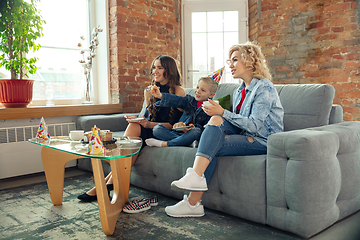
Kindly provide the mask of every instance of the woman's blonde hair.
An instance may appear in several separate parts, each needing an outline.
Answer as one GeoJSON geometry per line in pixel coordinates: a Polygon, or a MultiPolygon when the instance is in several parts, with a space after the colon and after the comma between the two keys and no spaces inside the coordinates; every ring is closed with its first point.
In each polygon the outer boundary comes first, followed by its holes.
{"type": "Polygon", "coordinates": [[[269,80],[273,79],[272,78],[271,74],[267,65],[267,63],[265,57],[262,52],[260,46],[252,42],[247,42],[243,44],[234,45],[230,48],[229,53],[229,58],[230,60],[232,54],[236,51],[239,51],[242,59],[241,59],[244,63],[246,67],[246,69],[252,72],[253,73],[253,77],[261,79],[263,78],[267,78],[269,80]]]}

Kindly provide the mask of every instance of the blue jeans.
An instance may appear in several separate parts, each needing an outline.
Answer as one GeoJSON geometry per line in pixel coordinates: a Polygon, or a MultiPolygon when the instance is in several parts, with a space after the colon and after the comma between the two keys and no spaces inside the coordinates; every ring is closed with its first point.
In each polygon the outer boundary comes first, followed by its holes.
{"type": "Polygon", "coordinates": [[[167,146],[188,146],[192,144],[194,140],[199,140],[202,132],[201,129],[196,127],[192,129],[185,133],[183,132],[178,132],[171,130],[167,129],[167,128],[160,124],[157,124],[153,129],[153,133],[154,137],[163,141],[167,141],[167,146]]]}
{"type": "Polygon", "coordinates": [[[223,119],[223,122],[219,126],[213,125],[207,125],[202,134],[199,143],[198,150],[195,156],[201,156],[207,158],[210,162],[204,174],[208,177],[207,182],[209,181],[214,171],[216,164],[216,156],[239,156],[256,155],[267,154],[267,146],[262,144],[255,139],[253,142],[249,142],[248,137],[240,134],[243,130],[229,123],[227,120],[223,119]],[[228,135],[227,139],[224,135],[228,135]]]}

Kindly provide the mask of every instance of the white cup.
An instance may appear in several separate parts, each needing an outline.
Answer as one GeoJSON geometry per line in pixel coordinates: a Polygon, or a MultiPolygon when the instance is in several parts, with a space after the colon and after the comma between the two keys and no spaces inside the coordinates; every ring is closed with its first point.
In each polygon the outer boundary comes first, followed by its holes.
{"type": "MultiPolygon", "coordinates": [[[[205,106],[211,106],[212,104],[208,101],[204,101],[203,104],[205,106]]],[[[217,100],[213,100],[214,102],[219,103],[219,101],[217,100]]]]}
{"type": "Polygon", "coordinates": [[[74,141],[78,141],[84,138],[84,130],[74,130],[70,131],[69,135],[70,139],[74,141]]]}

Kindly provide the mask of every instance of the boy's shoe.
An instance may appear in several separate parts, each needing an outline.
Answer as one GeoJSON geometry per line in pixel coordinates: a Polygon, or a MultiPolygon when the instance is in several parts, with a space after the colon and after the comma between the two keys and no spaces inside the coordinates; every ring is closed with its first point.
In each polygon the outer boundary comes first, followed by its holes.
{"type": "Polygon", "coordinates": [[[145,211],[150,209],[151,208],[150,203],[148,200],[140,201],[136,201],[136,200],[130,204],[128,204],[123,207],[123,211],[127,213],[137,213],[145,211]]]}
{"type": "Polygon", "coordinates": [[[165,208],[165,210],[166,214],[172,217],[201,217],[205,215],[203,206],[200,201],[197,202],[195,206],[190,205],[189,201],[188,200],[187,195],[184,195],[183,200],[172,206],[169,206],[165,208]]]}
{"type": "Polygon", "coordinates": [[[197,148],[199,143],[197,140],[194,140],[192,144],[191,145],[192,148],[197,148]]]}
{"type": "Polygon", "coordinates": [[[143,197],[144,196],[138,196],[140,197],[135,197],[128,200],[129,204],[136,203],[134,204],[139,204],[139,202],[148,201],[150,202],[150,206],[153,207],[157,206],[158,204],[158,200],[157,196],[155,196],[152,198],[148,199],[143,197]]]}
{"type": "Polygon", "coordinates": [[[182,190],[191,191],[206,191],[208,190],[206,180],[204,173],[201,177],[192,169],[194,168],[188,168],[185,175],[180,179],[171,183],[171,189],[179,191],[184,191],[182,190]]]}

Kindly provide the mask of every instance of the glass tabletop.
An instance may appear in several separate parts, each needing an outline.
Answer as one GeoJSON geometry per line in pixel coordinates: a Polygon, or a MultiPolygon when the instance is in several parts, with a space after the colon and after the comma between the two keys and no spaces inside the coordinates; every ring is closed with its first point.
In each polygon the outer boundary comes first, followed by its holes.
{"type": "Polygon", "coordinates": [[[45,147],[70,153],[88,158],[111,159],[119,158],[123,158],[135,155],[140,151],[142,144],[142,139],[138,137],[129,137],[115,138],[109,143],[104,145],[105,149],[103,154],[96,155],[92,154],[87,154],[88,148],[88,143],[83,143],[79,141],[73,141],[67,136],[58,136],[56,137],[52,137],[48,140],[40,139],[35,138],[29,139],[29,142],[45,147]]]}

